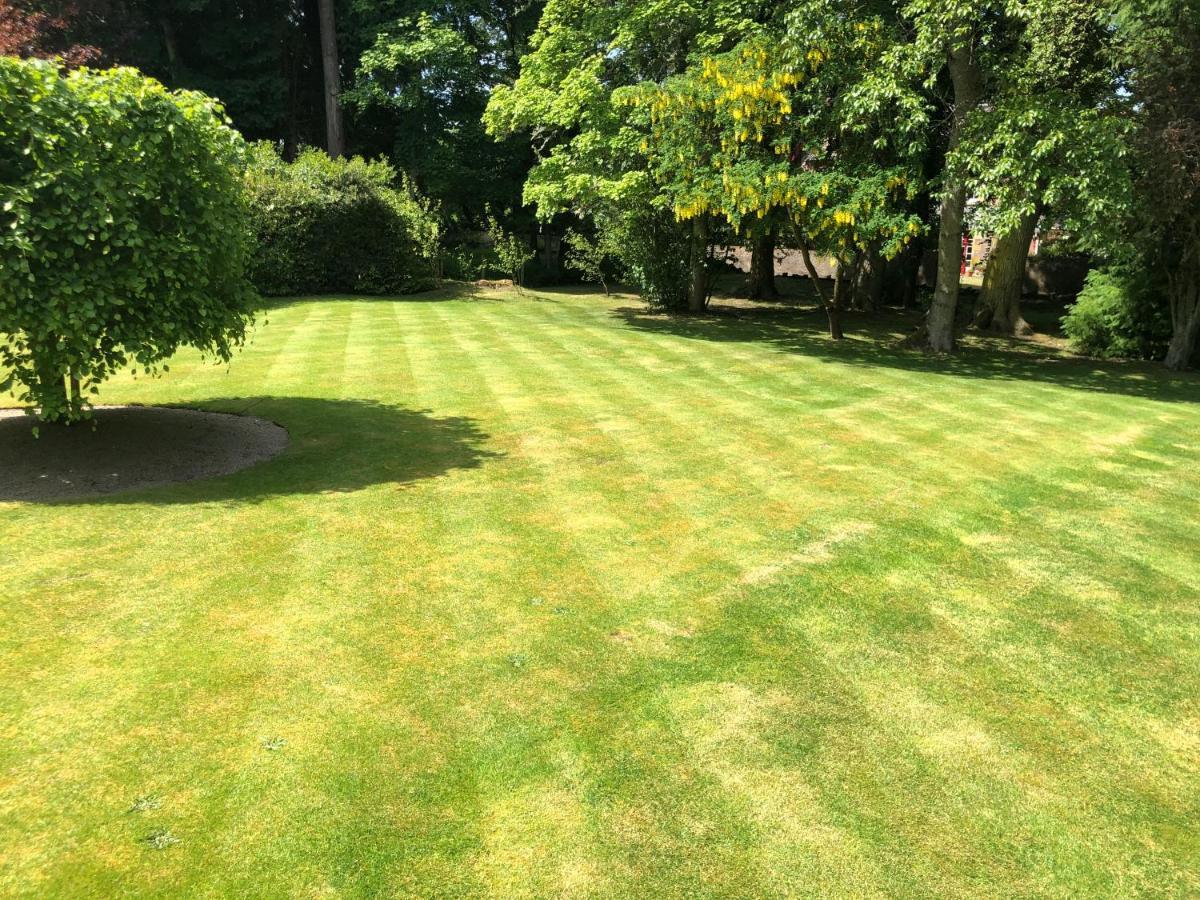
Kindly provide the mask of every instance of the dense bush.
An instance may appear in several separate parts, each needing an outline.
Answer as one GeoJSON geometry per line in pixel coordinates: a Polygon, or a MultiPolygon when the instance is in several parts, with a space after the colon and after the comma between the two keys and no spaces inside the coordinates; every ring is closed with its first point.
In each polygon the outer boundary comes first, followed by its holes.
{"type": "Polygon", "coordinates": [[[682,309],[687,307],[689,278],[689,236],[669,211],[651,207],[595,217],[597,230],[604,234],[619,264],[620,274],[634,286],[646,302],[652,306],[667,309],[682,309]]]}
{"type": "Polygon", "coordinates": [[[1115,269],[1111,271],[1094,270],[1088,274],[1084,287],[1062,321],[1063,328],[1074,349],[1093,356],[1156,359],[1163,356],[1171,335],[1171,324],[1163,305],[1156,302],[1157,292],[1152,279],[1144,274],[1115,269]]]}
{"type": "Polygon", "coordinates": [[[397,187],[396,173],[387,162],[358,159],[332,159],[318,150],[304,150],[293,163],[286,163],[269,143],[253,144],[247,186],[257,243],[252,266],[253,282],[262,293],[271,295],[342,292],[377,294],[413,292],[431,287],[438,275],[440,232],[437,213],[404,183],[397,187]]]}
{"type": "Polygon", "coordinates": [[[85,417],[87,401],[106,377],[131,362],[149,371],[185,344],[226,361],[242,338],[255,297],[245,275],[248,254],[247,221],[241,180],[246,146],[214,100],[194,92],[172,92],[132,69],[78,70],[64,76],[55,64],[0,57],[0,394],[18,384],[20,399],[38,407],[45,421],[72,421],[85,417]]]}

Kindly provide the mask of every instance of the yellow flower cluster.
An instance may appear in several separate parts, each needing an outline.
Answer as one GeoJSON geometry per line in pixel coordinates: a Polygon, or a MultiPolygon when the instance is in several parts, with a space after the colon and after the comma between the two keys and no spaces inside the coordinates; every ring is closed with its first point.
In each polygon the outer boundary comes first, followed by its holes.
{"type": "MultiPolygon", "coordinates": [[[[800,82],[800,76],[790,71],[775,72],[769,75],[737,72],[731,73],[724,71],[718,62],[710,58],[702,62],[702,78],[715,83],[721,90],[713,102],[713,106],[729,106],[734,120],[761,118],[779,125],[783,116],[791,113],[793,109],[787,92],[800,82]],[[764,105],[771,113],[763,110],[764,105]]],[[[765,51],[744,54],[745,61],[754,63],[760,69],[767,65],[767,57],[765,51]]]]}
{"type": "Polygon", "coordinates": [[[710,206],[708,202],[702,198],[697,198],[687,204],[675,206],[675,213],[677,221],[682,221],[693,218],[710,210],[710,206]]]}

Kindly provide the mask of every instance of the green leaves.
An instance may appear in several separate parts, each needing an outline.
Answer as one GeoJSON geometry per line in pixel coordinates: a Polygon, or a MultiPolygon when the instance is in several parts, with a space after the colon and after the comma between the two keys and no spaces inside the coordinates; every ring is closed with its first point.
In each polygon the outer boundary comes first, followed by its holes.
{"type": "Polygon", "coordinates": [[[199,93],[174,92],[130,69],[78,70],[64,77],[54,65],[0,58],[0,168],[5,174],[4,214],[13,218],[0,231],[0,334],[21,336],[0,344],[0,363],[23,389],[20,398],[40,408],[43,419],[75,420],[85,416],[87,399],[106,377],[132,360],[152,370],[184,343],[226,360],[243,339],[256,296],[245,278],[249,244],[241,177],[245,144],[226,124],[219,104],[199,93]]]}
{"type": "Polygon", "coordinates": [[[253,144],[246,186],[257,244],[250,267],[257,289],[268,295],[335,292],[384,293],[409,292],[428,288],[437,272],[441,236],[439,212],[420,197],[406,180],[397,187],[395,170],[385,162],[357,158],[333,160],[319,150],[304,150],[292,164],[286,164],[270,144],[253,144]]]}

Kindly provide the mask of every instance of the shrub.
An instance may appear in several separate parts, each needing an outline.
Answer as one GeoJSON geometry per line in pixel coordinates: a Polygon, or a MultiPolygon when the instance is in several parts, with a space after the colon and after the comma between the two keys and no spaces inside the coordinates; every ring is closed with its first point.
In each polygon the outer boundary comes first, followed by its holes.
{"type": "Polygon", "coordinates": [[[499,272],[511,279],[519,291],[524,283],[525,267],[537,254],[531,249],[527,241],[517,235],[507,231],[495,216],[489,210],[487,218],[487,233],[491,243],[490,262],[499,272]]]}
{"type": "Polygon", "coordinates": [[[609,292],[609,281],[611,265],[617,256],[617,248],[611,232],[599,232],[593,237],[589,237],[569,228],[564,236],[567,249],[563,257],[566,267],[578,272],[587,283],[599,283],[607,296],[609,292]]]}
{"type": "Polygon", "coordinates": [[[131,362],[151,373],[182,344],[226,361],[243,338],[256,297],[245,276],[249,246],[242,184],[245,145],[216,102],[197,92],[173,92],[132,69],[78,70],[64,76],[54,64],[0,57],[0,393],[21,384],[20,399],[39,407],[43,420],[68,422],[87,417],[87,402],[109,375],[131,362]]]}
{"type": "Polygon", "coordinates": [[[1156,291],[1150,277],[1116,268],[1110,271],[1094,270],[1088,274],[1084,288],[1061,322],[1074,350],[1094,356],[1149,359],[1160,358],[1165,351],[1171,332],[1170,322],[1161,304],[1155,302],[1156,291]]]}
{"type": "Polygon", "coordinates": [[[624,274],[637,289],[645,302],[656,308],[682,309],[687,307],[690,275],[689,264],[689,237],[670,211],[650,207],[596,216],[596,226],[621,264],[624,274]]]}
{"type": "Polygon", "coordinates": [[[398,184],[394,169],[383,160],[333,159],[315,148],[302,151],[293,163],[286,163],[269,143],[254,144],[246,182],[257,245],[252,264],[252,279],[262,293],[272,295],[349,292],[374,294],[414,292],[434,285],[440,269],[440,227],[436,208],[419,197],[405,181],[398,184]]]}

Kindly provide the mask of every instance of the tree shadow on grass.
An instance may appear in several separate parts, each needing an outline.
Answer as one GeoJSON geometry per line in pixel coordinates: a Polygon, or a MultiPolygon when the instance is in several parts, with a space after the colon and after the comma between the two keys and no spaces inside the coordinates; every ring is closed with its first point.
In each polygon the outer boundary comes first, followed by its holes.
{"type": "Polygon", "coordinates": [[[921,319],[917,312],[885,311],[874,314],[845,314],[846,340],[832,342],[825,331],[825,316],[819,309],[794,307],[718,307],[703,317],[654,313],[644,308],[622,307],[612,313],[633,329],[699,340],[766,344],[781,350],[846,365],[890,368],[963,378],[1049,383],[1070,389],[1123,395],[1166,402],[1200,402],[1200,373],[1172,373],[1156,363],[1101,361],[1070,355],[1055,347],[1023,340],[975,334],[968,335],[955,355],[937,355],[898,346],[900,340],[914,330],[921,319]]]}
{"type": "MultiPolygon", "coordinates": [[[[347,493],[379,484],[398,488],[458,470],[475,468],[500,454],[485,447],[489,436],[469,417],[437,417],[428,411],[404,409],[368,400],[267,396],[263,397],[210,399],[188,404],[189,409],[254,417],[276,423],[287,430],[287,446],[280,454],[230,474],[134,489],[124,492],[65,497],[0,496],[0,501],[16,499],[57,504],[140,504],[251,503],[286,495],[347,493]]],[[[132,472],[138,468],[137,452],[150,459],[168,453],[186,439],[169,419],[142,429],[135,456],[125,463],[132,472]]],[[[16,456],[38,453],[37,441],[30,434],[30,420],[17,421],[0,433],[0,452],[16,456]]],[[[91,431],[84,426],[74,443],[86,453],[91,431]]],[[[103,438],[104,422],[95,434],[103,438]]]]}

